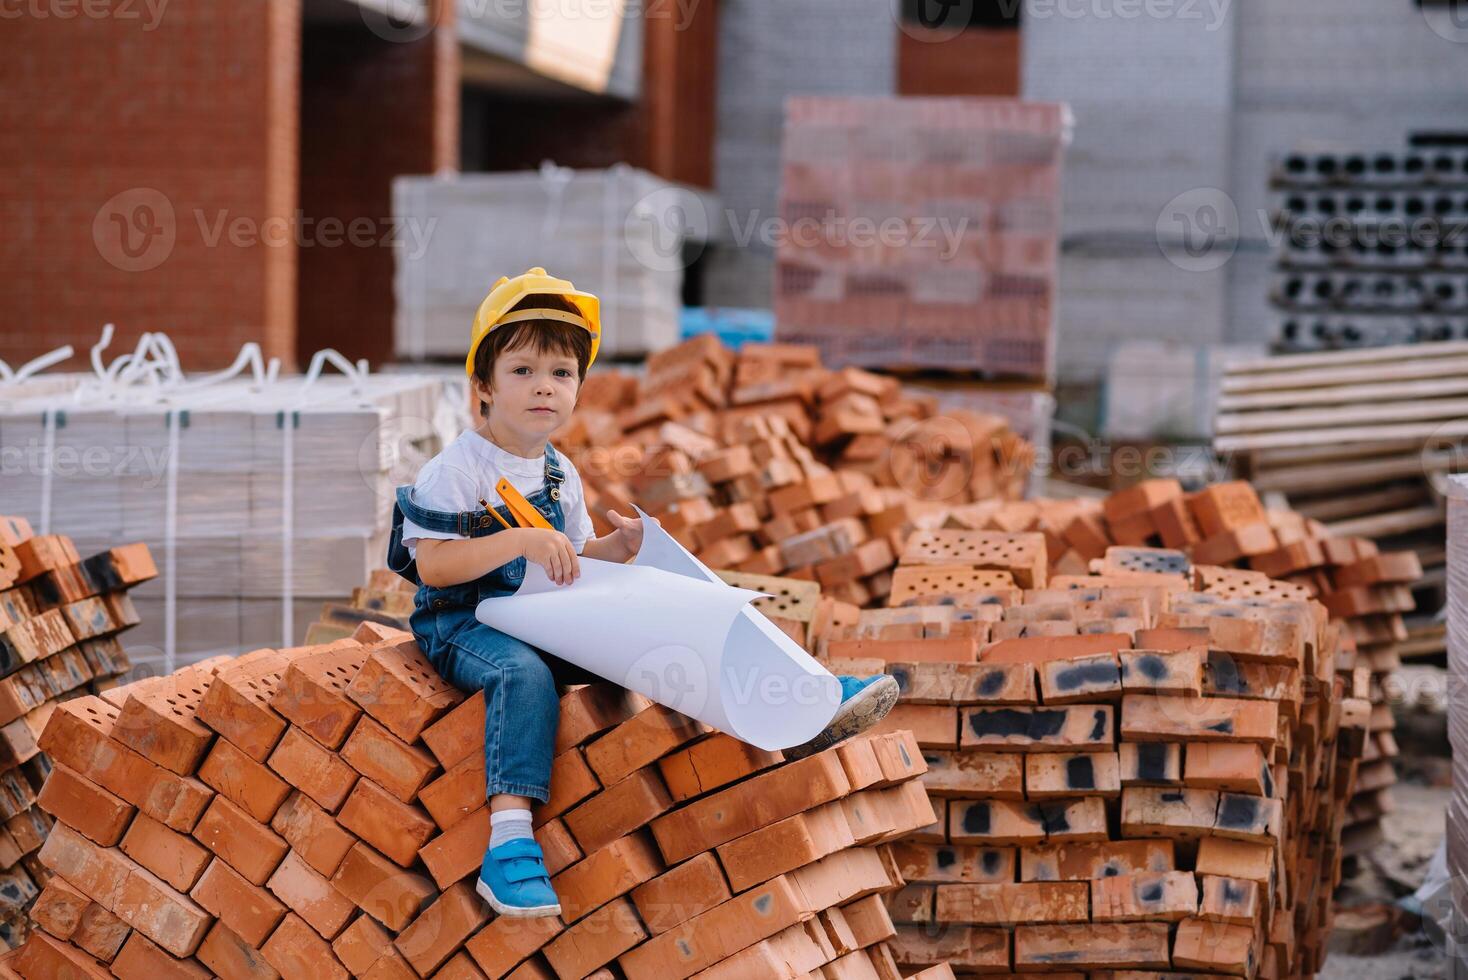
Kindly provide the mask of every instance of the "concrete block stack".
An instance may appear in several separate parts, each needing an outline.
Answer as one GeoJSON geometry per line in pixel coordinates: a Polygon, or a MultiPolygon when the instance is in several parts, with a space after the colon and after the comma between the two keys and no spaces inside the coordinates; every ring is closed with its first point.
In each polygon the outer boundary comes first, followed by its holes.
{"type": "Polygon", "coordinates": [[[1342,630],[1320,603],[1263,588],[1245,594],[1235,584],[1248,574],[1191,564],[1184,554],[1153,549],[1110,549],[1091,574],[1049,574],[1044,534],[946,529],[912,535],[897,567],[889,608],[865,610],[824,637],[820,649],[835,669],[862,671],[884,667],[900,680],[903,698],[882,729],[910,728],[925,752],[927,790],[942,801],[938,820],[894,848],[908,887],[888,900],[898,931],[893,954],[908,969],[946,960],[960,974],[1048,971],[1183,971],[1251,977],[1309,976],[1321,967],[1340,861],[1345,794],[1369,724],[1370,704],[1337,679],[1338,662],[1350,652],[1342,630]]]}
{"type": "Polygon", "coordinates": [[[81,694],[104,692],[114,678],[131,666],[116,637],[138,621],[127,590],[157,575],[146,545],[132,544],[81,559],[71,539],[63,535],[36,535],[22,518],[0,516],[0,937],[13,946],[26,935],[26,910],[50,875],[35,856],[51,827],[52,806],[69,792],[68,772],[48,780],[54,766],[38,745],[41,734],[58,701],[81,694]]]}
{"type": "Polygon", "coordinates": [[[860,606],[880,601],[890,587],[890,574],[902,537],[921,522],[939,519],[951,504],[988,498],[1015,499],[1023,493],[1034,452],[1003,417],[964,411],[939,415],[935,398],[906,394],[897,380],[853,368],[834,371],[823,367],[814,346],[746,343],[737,355],[707,335],[650,358],[643,379],[610,372],[589,377],[574,419],[556,443],[570,453],[587,487],[590,512],[604,534],[603,510],[613,506],[627,514],[632,501],[659,518],[664,527],[710,567],[758,575],[781,575],[819,581],[826,595],[860,606]]]}
{"type": "MultiPolygon", "coordinates": [[[[445,685],[402,632],[365,624],[353,637],[320,646],[257,652],[64,703],[41,736],[70,787],[39,860],[53,875],[36,906],[34,934],[6,965],[20,977],[249,978],[630,978],[847,977],[900,978],[888,943],[895,931],[879,896],[902,885],[887,843],[933,822],[935,815],[922,784],[923,756],[909,734],[868,735],[797,762],[750,747],[607,684],[572,689],[562,701],[550,802],[535,811],[535,825],[564,908],[560,918],[495,918],[472,888],[489,835],[483,762],[485,704],[445,685]]],[[[929,980],[953,976],[940,966],[929,980]]]]}

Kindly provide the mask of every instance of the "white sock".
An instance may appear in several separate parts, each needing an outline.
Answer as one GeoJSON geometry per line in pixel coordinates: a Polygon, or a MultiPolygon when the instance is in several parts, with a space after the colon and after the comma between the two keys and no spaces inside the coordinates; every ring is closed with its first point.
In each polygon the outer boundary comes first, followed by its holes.
{"type": "Polygon", "coordinates": [[[508,809],[491,813],[491,835],[489,846],[492,849],[516,839],[533,839],[532,818],[530,809],[508,809]]]}

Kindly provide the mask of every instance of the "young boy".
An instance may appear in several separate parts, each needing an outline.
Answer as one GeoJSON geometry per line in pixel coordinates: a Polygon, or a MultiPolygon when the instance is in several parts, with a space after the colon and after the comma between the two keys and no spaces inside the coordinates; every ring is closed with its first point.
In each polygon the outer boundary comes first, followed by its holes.
{"type": "MultiPolygon", "coordinates": [[[[480,599],[511,594],[521,585],[527,561],[540,565],[558,586],[578,578],[580,556],[624,563],[642,544],[642,522],[608,510],[614,531],[595,538],[578,471],[547,442],[550,434],[568,421],[600,340],[599,300],[536,267],[518,278],[498,280],[476,314],[466,366],[480,411],[479,421],[424,466],[413,487],[398,487],[388,565],[419,585],[410,627],[426,657],[446,680],[466,691],[483,691],[486,706],[485,764],[492,833],[476,891],[502,916],[559,915],[560,908],[532,830],[531,804],[547,800],[559,708],[558,685],[592,682],[599,679],[476,620],[474,610],[480,599]],[[506,478],[554,528],[519,527],[494,487],[506,478]]],[[[786,754],[799,755],[822,749],[874,724],[896,703],[897,684],[888,676],[842,679],[843,702],[834,719],[816,739],[786,754]]]]}

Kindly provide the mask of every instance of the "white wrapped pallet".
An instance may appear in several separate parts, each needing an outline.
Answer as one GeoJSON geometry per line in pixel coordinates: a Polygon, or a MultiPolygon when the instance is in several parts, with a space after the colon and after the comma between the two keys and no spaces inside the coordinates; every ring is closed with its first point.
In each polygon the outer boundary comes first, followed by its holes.
{"type": "Polygon", "coordinates": [[[408,374],[372,375],[337,358],[347,375],[322,374],[320,356],[305,376],[279,377],[256,361],[256,371],[190,380],[155,349],[134,360],[152,367],[117,371],[99,366],[91,375],[46,375],[47,385],[0,386],[0,512],[26,516],[40,533],[64,528],[87,553],[138,539],[150,545],[161,575],[133,593],[145,624],[127,638],[134,663],[171,669],[211,654],[298,644],[323,603],[344,601],[384,559],[394,486],[407,481],[453,430],[454,405],[441,378],[408,374]]]}
{"type": "Polygon", "coordinates": [[[496,279],[539,266],[601,297],[603,322],[602,356],[641,356],[678,342],[686,246],[704,241],[715,221],[711,198],[630,167],[577,171],[547,166],[534,172],[396,178],[393,190],[395,219],[423,229],[419,249],[399,248],[396,255],[395,351],[408,360],[464,357],[471,318],[496,279]]]}

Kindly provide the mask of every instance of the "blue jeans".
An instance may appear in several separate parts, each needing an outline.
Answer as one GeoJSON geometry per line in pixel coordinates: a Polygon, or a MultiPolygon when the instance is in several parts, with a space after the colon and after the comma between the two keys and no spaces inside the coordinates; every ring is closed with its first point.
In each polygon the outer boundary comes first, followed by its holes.
{"type": "Polygon", "coordinates": [[[485,703],[485,764],[487,795],[507,794],[528,797],[543,803],[548,800],[552,759],[559,718],[559,685],[594,683],[598,678],[476,620],[471,607],[453,607],[436,611],[420,606],[409,620],[421,650],[443,678],[465,692],[483,691],[485,703]]]}

